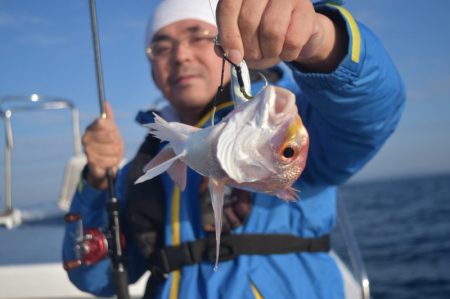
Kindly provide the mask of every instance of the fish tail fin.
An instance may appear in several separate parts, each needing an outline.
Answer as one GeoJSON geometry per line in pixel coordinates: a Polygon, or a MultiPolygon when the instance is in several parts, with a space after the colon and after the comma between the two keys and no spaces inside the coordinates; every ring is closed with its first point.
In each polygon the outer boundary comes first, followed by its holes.
{"type": "Polygon", "coordinates": [[[184,190],[186,185],[186,173],[187,171],[186,166],[180,159],[186,156],[186,151],[182,151],[179,155],[175,155],[175,153],[172,148],[166,146],[145,166],[143,170],[145,174],[138,178],[135,182],[135,185],[151,179],[157,176],[166,171],[167,171],[170,176],[175,183],[179,186],[180,190],[184,190]]]}

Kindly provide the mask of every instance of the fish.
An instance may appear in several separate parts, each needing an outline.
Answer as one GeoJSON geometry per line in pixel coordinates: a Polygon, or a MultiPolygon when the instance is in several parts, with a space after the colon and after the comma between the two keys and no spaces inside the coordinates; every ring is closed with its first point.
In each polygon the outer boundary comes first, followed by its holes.
{"type": "Polygon", "coordinates": [[[218,270],[218,263],[225,185],[254,192],[268,193],[287,201],[293,201],[299,199],[299,191],[292,187],[305,168],[309,144],[309,135],[299,115],[294,93],[284,88],[266,84],[251,100],[238,94],[235,100],[235,109],[214,126],[199,128],[176,122],[168,122],[158,115],[154,113],[154,122],[145,125],[153,136],[168,143],[143,169],[145,173],[135,181],[136,185],[166,172],[181,190],[185,189],[187,182],[187,166],[203,176],[208,177],[208,187],[210,192],[214,213],[216,233],[216,257],[214,269],[218,270]]]}

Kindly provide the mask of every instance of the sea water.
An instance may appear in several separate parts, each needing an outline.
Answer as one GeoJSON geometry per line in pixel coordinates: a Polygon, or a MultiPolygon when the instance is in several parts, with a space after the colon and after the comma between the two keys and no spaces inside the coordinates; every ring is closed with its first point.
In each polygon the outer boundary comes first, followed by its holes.
{"type": "MultiPolygon", "coordinates": [[[[450,299],[450,174],[432,176],[408,179],[401,179],[344,186],[339,189],[338,198],[344,201],[347,213],[361,250],[370,282],[371,292],[373,299],[450,299]]],[[[340,255],[345,255],[345,250],[340,243],[339,232],[333,235],[334,246],[340,255]]]]}

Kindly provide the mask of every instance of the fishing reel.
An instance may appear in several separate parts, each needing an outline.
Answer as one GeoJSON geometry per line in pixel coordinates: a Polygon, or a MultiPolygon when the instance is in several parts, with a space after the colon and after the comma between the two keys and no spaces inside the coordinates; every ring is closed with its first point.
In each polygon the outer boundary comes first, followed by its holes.
{"type": "MultiPolygon", "coordinates": [[[[63,268],[67,271],[75,269],[83,265],[92,265],[97,263],[105,258],[109,255],[111,250],[108,244],[112,244],[112,235],[107,231],[102,230],[98,228],[83,228],[81,215],[73,213],[69,213],[65,215],[64,219],[66,223],[72,223],[76,225],[75,242],[74,250],[76,259],[63,262],[63,268]]],[[[122,234],[120,237],[120,242],[123,248],[125,244],[125,239],[122,234]]]]}

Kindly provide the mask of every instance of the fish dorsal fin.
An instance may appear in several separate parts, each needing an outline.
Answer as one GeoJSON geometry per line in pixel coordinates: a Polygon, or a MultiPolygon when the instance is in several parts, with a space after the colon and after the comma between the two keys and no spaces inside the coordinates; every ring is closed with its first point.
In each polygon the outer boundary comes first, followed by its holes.
{"type": "Polygon", "coordinates": [[[176,152],[181,148],[181,144],[186,140],[189,135],[201,129],[177,122],[168,122],[158,115],[159,114],[153,113],[155,122],[146,124],[144,126],[150,129],[150,134],[151,134],[162,141],[169,141],[176,152]]]}

